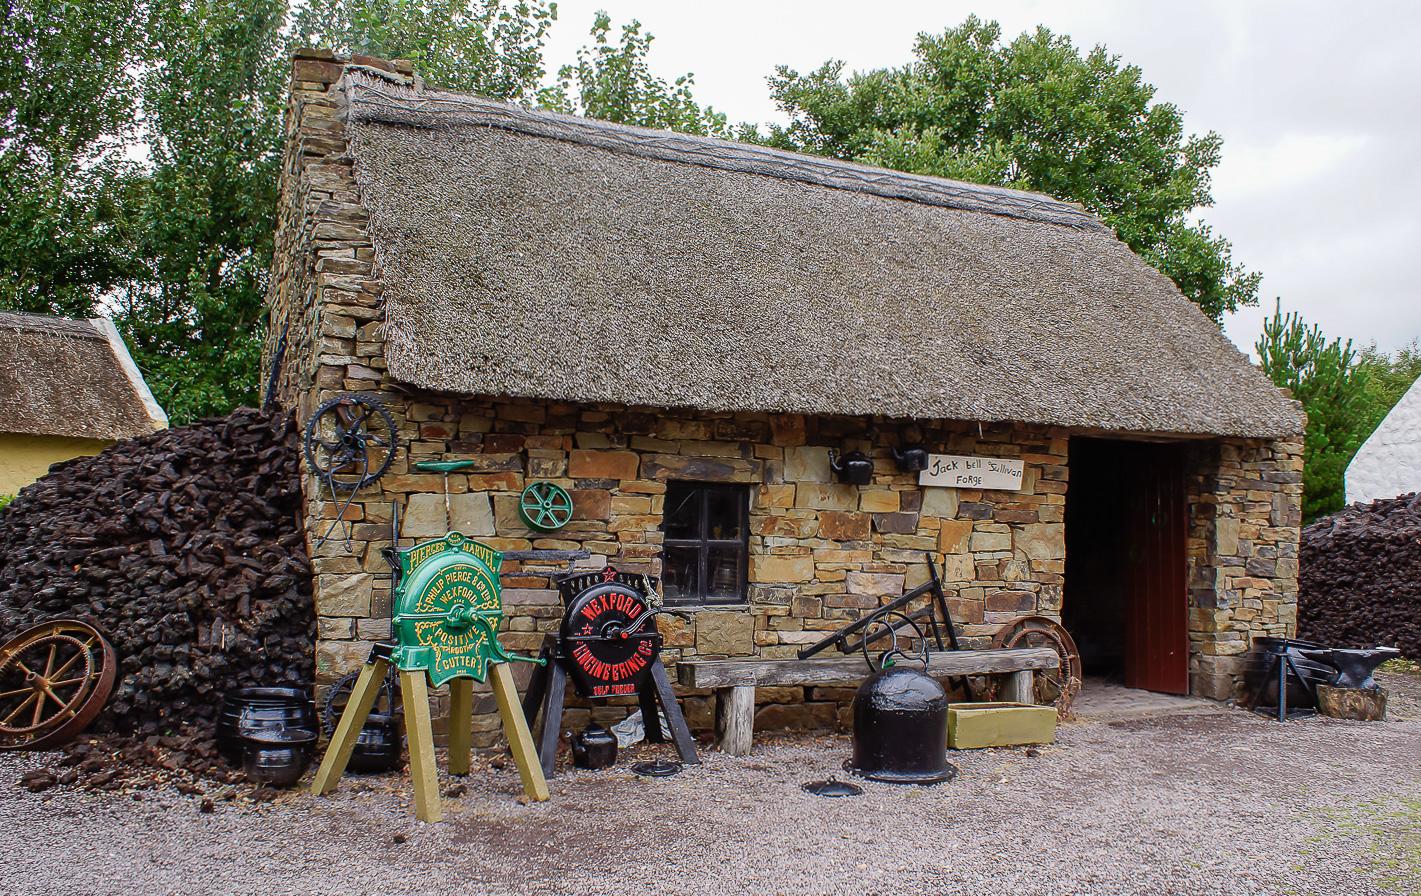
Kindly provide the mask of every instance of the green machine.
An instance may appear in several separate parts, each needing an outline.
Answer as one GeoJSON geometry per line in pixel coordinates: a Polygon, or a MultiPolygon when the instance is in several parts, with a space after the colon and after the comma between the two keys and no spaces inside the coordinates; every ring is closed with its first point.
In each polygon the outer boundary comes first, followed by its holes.
{"type": "Polygon", "coordinates": [[[491,680],[506,735],[520,773],[525,794],[533,800],[547,801],[549,793],[508,664],[512,661],[543,662],[507,653],[498,641],[498,628],[503,616],[499,575],[502,553],[451,530],[447,535],[398,552],[400,575],[393,602],[394,643],[376,644],[358,679],[314,781],[312,794],[329,793],[345,770],[355,743],[391,666],[398,669],[409,742],[417,818],[437,822],[442,816],[435,765],[427,682],[437,687],[449,682],[451,699],[448,763],[450,774],[466,775],[470,767],[470,740],[474,681],[491,680]]]}

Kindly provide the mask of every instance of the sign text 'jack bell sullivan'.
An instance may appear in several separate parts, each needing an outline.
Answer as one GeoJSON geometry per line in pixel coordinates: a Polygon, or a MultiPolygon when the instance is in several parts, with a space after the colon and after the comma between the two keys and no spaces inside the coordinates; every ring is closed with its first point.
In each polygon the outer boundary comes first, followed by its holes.
{"type": "Polygon", "coordinates": [[[920,472],[919,485],[1004,491],[1018,491],[1022,489],[1025,463],[1017,459],[944,455],[931,454],[926,469],[920,472]]]}

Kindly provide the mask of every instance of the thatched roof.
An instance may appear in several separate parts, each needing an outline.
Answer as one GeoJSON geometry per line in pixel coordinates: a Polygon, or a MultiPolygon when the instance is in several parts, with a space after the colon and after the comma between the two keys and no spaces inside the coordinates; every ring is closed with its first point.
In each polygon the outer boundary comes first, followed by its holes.
{"type": "Polygon", "coordinates": [[[344,85],[356,173],[371,222],[387,302],[386,357],[392,375],[415,386],[442,391],[670,407],[1035,422],[1118,431],[1272,437],[1301,432],[1302,415],[1166,277],[1150,267],[1079,206],[1024,192],[966,184],[749,146],[532,111],[475,97],[414,89],[372,72],[348,69],[344,85]]]}
{"type": "Polygon", "coordinates": [[[0,312],[0,433],[67,436],[109,440],[137,437],[167,427],[167,416],[157,404],[112,323],[106,319],[78,320],[44,315],[0,312]]]}

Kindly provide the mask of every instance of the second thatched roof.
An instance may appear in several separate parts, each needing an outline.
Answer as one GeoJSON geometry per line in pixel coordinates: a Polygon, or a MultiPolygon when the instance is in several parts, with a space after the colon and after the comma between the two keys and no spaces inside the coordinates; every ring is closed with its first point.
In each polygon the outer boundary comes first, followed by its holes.
{"type": "Polygon", "coordinates": [[[1034,194],[909,175],[826,159],[527,110],[474,97],[415,89],[372,72],[348,70],[344,84],[356,174],[368,209],[387,303],[386,359],[394,377],[430,390],[667,407],[1032,422],[1115,431],[1272,437],[1300,433],[1303,416],[1178,289],[1079,207],[1034,194]]]}

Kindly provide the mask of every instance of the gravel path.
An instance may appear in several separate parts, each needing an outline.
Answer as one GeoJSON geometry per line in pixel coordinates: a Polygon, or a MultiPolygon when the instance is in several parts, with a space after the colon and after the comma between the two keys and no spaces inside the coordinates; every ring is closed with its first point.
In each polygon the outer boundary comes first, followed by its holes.
{"type": "Polygon", "coordinates": [[[1421,721],[1357,723],[1315,719],[1279,724],[1236,710],[1063,725],[1055,746],[955,753],[960,778],[931,789],[866,782],[863,796],[831,800],[802,792],[799,783],[834,775],[851,748],[846,737],[769,738],[743,759],[706,750],[703,765],[666,779],[638,779],[625,769],[566,773],[551,782],[552,802],[520,806],[512,764],[469,775],[466,795],[445,801],[445,822],[426,826],[410,816],[407,780],[347,777],[338,792],[324,799],[293,790],[269,805],[218,799],[213,813],[199,814],[197,797],[166,791],[101,795],[59,789],[33,795],[14,785],[20,774],[50,756],[0,755],[0,894],[126,894],[481,894],[649,892],[655,894],[1077,894],[1319,894],[1421,893],[1421,721]]]}

